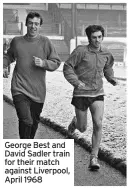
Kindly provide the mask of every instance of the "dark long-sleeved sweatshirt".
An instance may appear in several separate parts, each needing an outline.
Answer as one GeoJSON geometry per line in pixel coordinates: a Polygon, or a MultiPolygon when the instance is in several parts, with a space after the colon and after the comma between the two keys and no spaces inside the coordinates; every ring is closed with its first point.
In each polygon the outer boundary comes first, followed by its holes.
{"type": "Polygon", "coordinates": [[[52,71],[56,70],[59,66],[61,62],[59,56],[58,56],[56,51],[50,40],[46,37],[39,35],[35,38],[28,38],[27,35],[23,36],[13,38],[10,44],[10,47],[7,52],[3,59],[4,67],[5,68],[9,66],[9,64],[16,61],[16,65],[15,66],[11,83],[11,88],[12,96],[20,94],[24,94],[31,98],[34,101],[39,103],[43,103],[45,99],[46,93],[46,82],[45,78],[46,74],[46,70],[48,71],[52,71]],[[35,56],[42,59],[45,63],[44,67],[39,67],[35,66],[33,59],[33,56],[35,56]]]}
{"type": "Polygon", "coordinates": [[[105,47],[101,46],[101,50],[97,52],[91,49],[90,45],[82,45],[80,46],[79,46],[75,49],[74,50],[66,61],[64,65],[63,71],[64,75],[68,82],[74,86],[73,96],[94,97],[98,96],[99,95],[104,95],[103,83],[102,79],[103,75],[104,75],[108,82],[109,82],[114,85],[115,81],[113,69],[114,59],[112,55],[105,47]],[[79,89],[78,86],[81,81],[85,84],[85,89],[79,89]]]}

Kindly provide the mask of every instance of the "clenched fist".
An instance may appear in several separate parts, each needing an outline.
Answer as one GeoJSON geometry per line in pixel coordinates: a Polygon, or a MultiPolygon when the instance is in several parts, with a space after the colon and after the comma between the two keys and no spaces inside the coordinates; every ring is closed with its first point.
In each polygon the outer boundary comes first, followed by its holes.
{"type": "Polygon", "coordinates": [[[80,82],[78,86],[78,89],[86,89],[85,84],[82,82],[80,82]]]}
{"type": "Polygon", "coordinates": [[[8,68],[3,68],[3,76],[4,78],[8,78],[9,73],[8,68]]]}
{"type": "Polygon", "coordinates": [[[40,58],[33,56],[33,60],[35,65],[39,67],[44,67],[45,65],[44,59],[43,61],[41,58],[40,58]]]}

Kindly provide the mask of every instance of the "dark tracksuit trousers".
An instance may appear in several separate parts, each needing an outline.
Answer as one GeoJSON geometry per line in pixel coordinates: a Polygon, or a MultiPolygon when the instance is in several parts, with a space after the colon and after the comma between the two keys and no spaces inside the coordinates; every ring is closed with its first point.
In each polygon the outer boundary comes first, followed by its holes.
{"type": "Polygon", "coordinates": [[[20,139],[33,139],[36,133],[38,126],[40,115],[41,112],[43,107],[43,103],[38,103],[31,100],[30,98],[23,94],[20,94],[13,96],[13,100],[16,110],[19,121],[19,133],[20,139]]]}

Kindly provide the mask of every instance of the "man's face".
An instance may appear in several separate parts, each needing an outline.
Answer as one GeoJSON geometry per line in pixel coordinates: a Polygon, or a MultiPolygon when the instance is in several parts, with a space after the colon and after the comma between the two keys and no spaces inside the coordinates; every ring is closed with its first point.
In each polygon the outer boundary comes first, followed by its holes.
{"type": "Polygon", "coordinates": [[[33,19],[29,18],[27,22],[27,32],[28,36],[32,37],[36,37],[38,35],[40,28],[40,18],[34,17],[33,19]]]}
{"type": "Polygon", "coordinates": [[[95,48],[99,48],[101,45],[103,39],[102,32],[100,31],[96,31],[98,32],[95,32],[91,34],[91,38],[90,42],[93,47],[95,48]]]}

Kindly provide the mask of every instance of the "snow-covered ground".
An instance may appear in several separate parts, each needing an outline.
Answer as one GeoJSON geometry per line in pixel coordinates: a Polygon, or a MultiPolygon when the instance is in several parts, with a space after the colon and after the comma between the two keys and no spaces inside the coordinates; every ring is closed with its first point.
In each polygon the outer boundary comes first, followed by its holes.
{"type": "MultiPolygon", "coordinates": [[[[103,133],[101,147],[102,147],[113,153],[113,155],[123,159],[126,159],[126,130],[127,132],[126,126],[127,116],[126,111],[127,113],[126,100],[126,90],[127,84],[126,86],[126,81],[119,81],[119,85],[114,87],[105,80],[104,81],[104,87],[106,95],[105,98],[105,108],[103,124],[103,133]]],[[[47,72],[46,78],[47,82],[47,93],[45,102],[43,110],[41,114],[41,116],[48,118],[51,120],[64,127],[67,128],[72,119],[74,115],[74,109],[72,105],[70,104],[71,102],[73,88],[65,79],[60,69],[59,70],[52,72],[47,72]]],[[[91,141],[92,127],[90,112],[88,112],[88,127],[86,132],[81,134],[80,135],[90,141],[91,141]]],[[[3,93],[11,98],[10,88],[11,84],[10,86],[11,74],[8,79],[3,79],[3,93]]],[[[119,68],[117,67],[115,70],[115,75],[120,77],[121,76],[126,76],[125,71],[123,67],[119,68]]],[[[13,67],[13,66],[12,66],[11,71],[12,73],[13,67]]]]}

